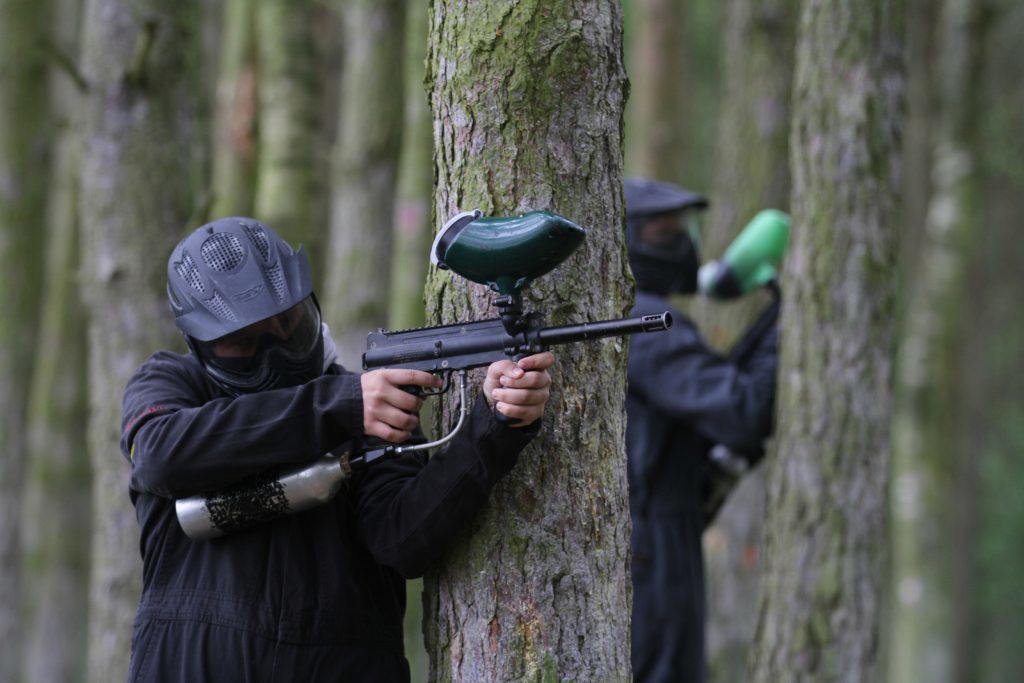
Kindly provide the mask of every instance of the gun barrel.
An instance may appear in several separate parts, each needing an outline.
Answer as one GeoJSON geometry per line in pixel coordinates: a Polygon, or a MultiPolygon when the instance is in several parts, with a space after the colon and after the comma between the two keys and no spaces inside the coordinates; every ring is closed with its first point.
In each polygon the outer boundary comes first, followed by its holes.
{"type": "Polygon", "coordinates": [[[662,313],[623,319],[599,321],[555,327],[543,328],[537,331],[540,343],[545,347],[554,345],[601,338],[667,330],[671,328],[673,320],[670,312],[666,311],[662,313]]]}

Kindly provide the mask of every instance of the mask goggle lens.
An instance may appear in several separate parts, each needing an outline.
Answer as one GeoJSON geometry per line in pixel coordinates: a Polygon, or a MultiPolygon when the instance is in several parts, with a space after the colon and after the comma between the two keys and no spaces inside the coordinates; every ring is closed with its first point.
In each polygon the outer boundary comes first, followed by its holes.
{"type": "Polygon", "coordinates": [[[290,361],[298,362],[306,359],[316,346],[321,334],[321,319],[319,310],[311,296],[285,311],[212,341],[197,343],[202,356],[207,362],[228,373],[246,375],[255,372],[265,364],[266,356],[272,352],[281,354],[290,361]]]}

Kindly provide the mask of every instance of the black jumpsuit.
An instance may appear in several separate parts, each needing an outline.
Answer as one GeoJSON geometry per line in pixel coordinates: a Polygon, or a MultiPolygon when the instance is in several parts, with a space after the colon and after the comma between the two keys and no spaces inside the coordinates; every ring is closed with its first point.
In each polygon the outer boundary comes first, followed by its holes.
{"type": "Polygon", "coordinates": [[[362,436],[362,398],[359,376],[332,366],[330,373],[301,386],[229,398],[212,382],[193,356],[160,351],[143,364],[126,387],[121,448],[131,462],[130,494],[141,529],[143,589],[132,636],[131,681],[407,681],[410,675],[403,648],[404,579],[419,576],[463,524],[481,508],[494,484],[513,467],[519,452],[539,429],[539,421],[522,430],[497,423],[481,396],[459,436],[434,457],[408,455],[376,464],[357,474],[331,503],[213,541],[193,542],[182,532],[175,515],[174,499],[223,487],[272,467],[301,465],[362,436]]]}
{"type": "Polygon", "coordinates": [[[671,309],[675,321],[672,329],[658,334],[635,335],[631,340],[628,364],[627,428],[632,534],[634,603],[632,629],[632,660],[635,680],[646,683],[661,682],[699,683],[705,679],[704,648],[705,598],[701,538],[703,527],[702,489],[705,473],[705,455],[714,444],[722,444],[738,452],[756,453],[771,430],[776,381],[777,331],[772,329],[738,367],[707,347],[693,324],[662,297],[639,291],[633,315],[648,315],[671,309]]]}

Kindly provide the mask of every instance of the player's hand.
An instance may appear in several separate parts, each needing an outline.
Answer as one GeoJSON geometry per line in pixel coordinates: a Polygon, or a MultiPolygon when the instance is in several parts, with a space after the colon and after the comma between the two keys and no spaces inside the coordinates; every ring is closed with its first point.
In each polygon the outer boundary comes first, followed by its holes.
{"type": "Polygon", "coordinates": [[[366,435],[378,437],[392,443],[401,443],[408,439],[419,422],[417,412],[423,404],[424,399],[407,391],[401,387],[415,386],[425,388],[439,388],[442,383],[440,378],[424,371],[405,369],[380,369],[361,374],[361,381],[363,405],[363,430],[366,435]]]}
{"type": "Polygon", "coordinates": [[[508,360],[498,361],[489,365],[483,387],[483,392],[490,406],[515,422],[513,426],[518,427],[528,426],[541,417],[550,394],[551,379],[548,370],[554,363],[554,356],[549,351],[521,358],[518,362],[508,360]]]}

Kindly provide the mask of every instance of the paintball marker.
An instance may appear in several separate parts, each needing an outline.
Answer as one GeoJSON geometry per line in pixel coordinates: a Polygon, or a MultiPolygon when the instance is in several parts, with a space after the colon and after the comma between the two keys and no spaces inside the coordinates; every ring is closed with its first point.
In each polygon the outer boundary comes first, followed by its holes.
{"type": "MultiPolygon", "coordinates": [[[[438,440],[412,444],[374,443],[353,454],[326,455],[309,465],[281,472],[269,472],[225,490],[180,500],[175,504],[180,525],[191,539],[204,540],[330,501],[352,473],[378,460],[441,446],[450,440],[461,430],[469,411],[467,371],[505,359],[517,359],[561,344],[670,329],[672,321],[671,313],[545,327],[542,314],[523,310],[522,292],[534,279],[553,270],[576,250],[586,238],[584,229],[563,217],[543,210],[512,217],[483,217],[479,210],[459,213],[446,223],[433,242],[429,259],[436,266],[488,287],[498,294],[494,302],[498,318],[399,331],[376,330],[368,335],[363,369],[410,368],[442,375],[445,381],[439,390],[419,394],[434,397],[451,389],[453,373],[459,377],[460,411],[455,428],[438,440]]],[[[496,412],[498,420],[508,418],[496,412]]]]}
{"type": "MultiPolygon", "coordinates": [[[[781,292],[777,282],[778,273],[788,242],[790,220],[788,215],[778,210],[768,209],[757,213],[726,250],[721,260],[706,263],[698,270],[698,290],[708,298],[724,300],[739,298],[763,286],[770,291],[773,300],[730,351],[727,358],[736,365],[743,364],[777,322],[780,309],[781,292]]],[[[763,456],[763,450],[756,453],[738,453],[722,444],[715,444],[707,454],[707,474],[704,485],[703,500],[705,528],[709,526],[740,479],[763,456]]]]}

